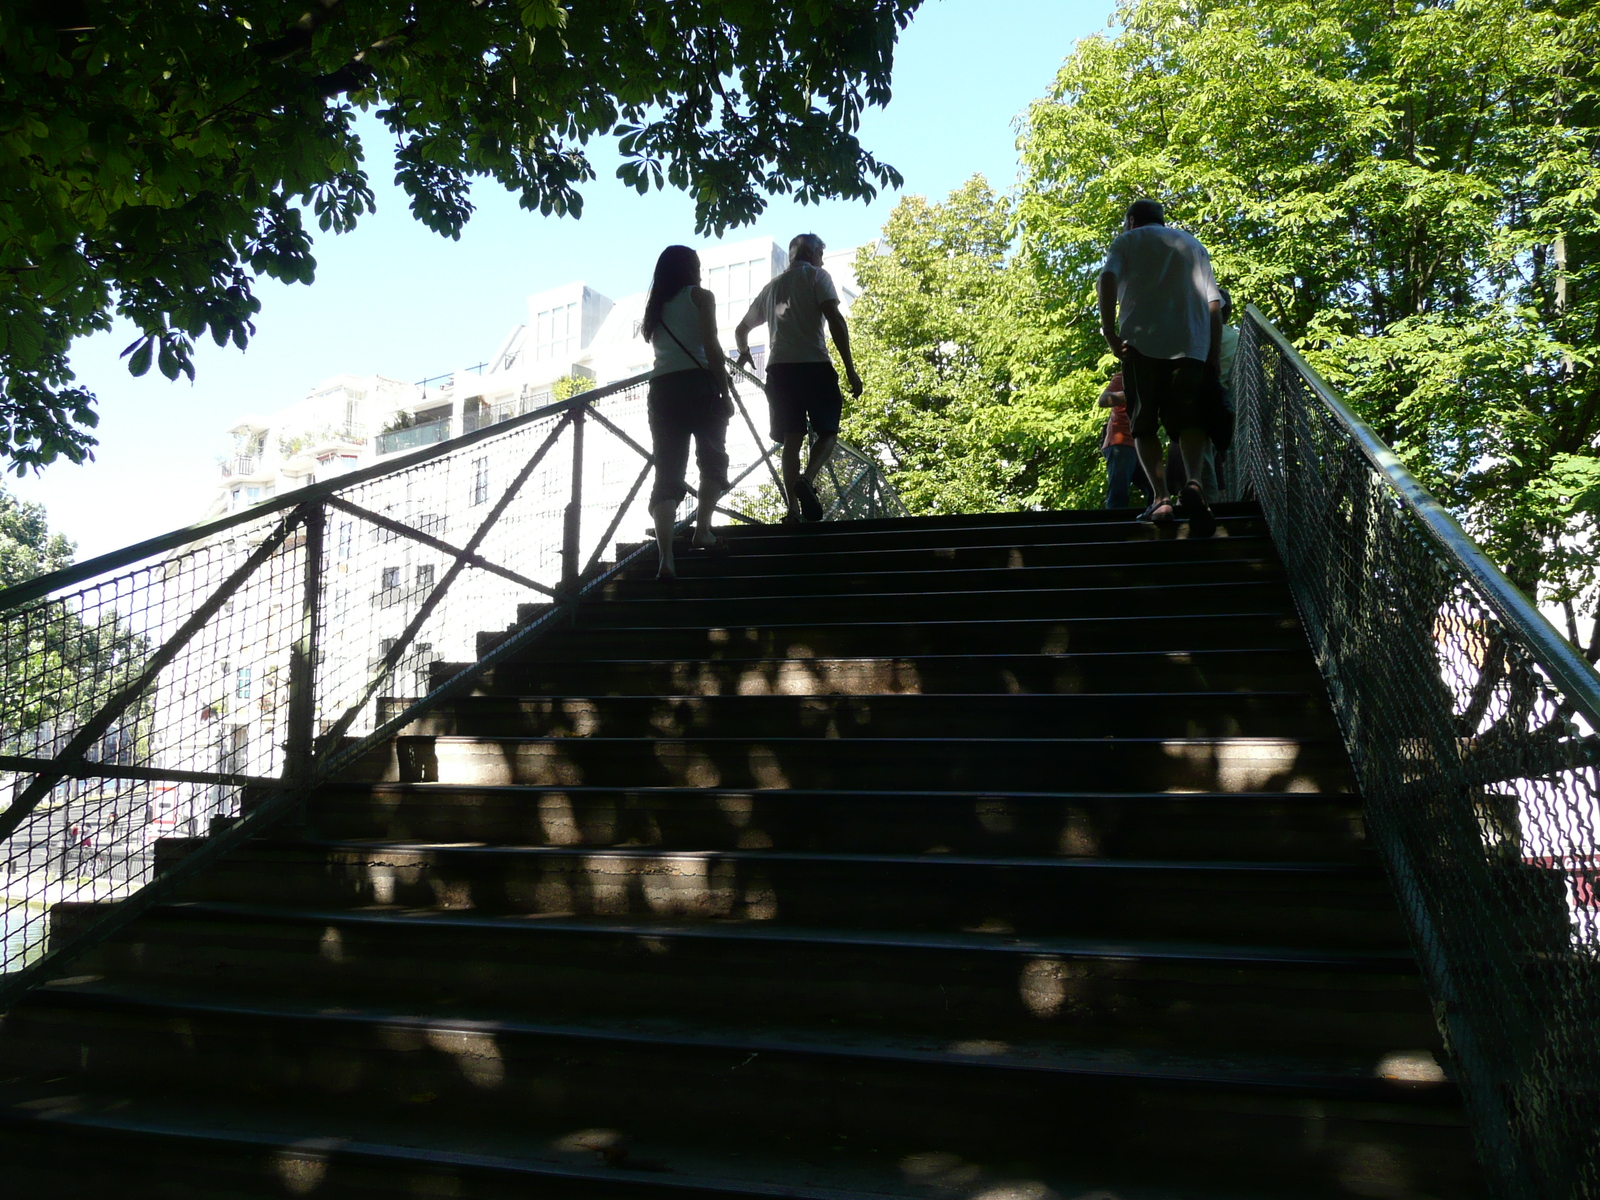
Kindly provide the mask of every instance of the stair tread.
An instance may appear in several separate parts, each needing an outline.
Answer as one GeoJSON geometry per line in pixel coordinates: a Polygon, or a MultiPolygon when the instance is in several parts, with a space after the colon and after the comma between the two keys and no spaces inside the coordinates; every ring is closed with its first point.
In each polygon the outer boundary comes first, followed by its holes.
{"type": "Polygon", "coordinates": [[[374,855],[438,853],[488,857],[615,859],[640,861],[713,859],[750,862],[845,863],[861,865],[956,866],[1003,868],[1051,868],[1065,871],[1213,875],[1288,875],[1384,881],[1384,873],[1377,863],[1357,864],[1346,861],[1266,860],[1168,860],[1126,859],[1080,856],[984,856],[954,853],[905,854],[841,851],[803,851],[743,848],[717,849],[667,849],[649,846],[594,847],[305,837],[291,840],[257,839],[242,848],[244,855],[278,854],[302,849],[323,852],[343,850],[374,855]]]}
{"type": "Polygon", "coordinates": [[[1172,1187],[1134,1183],[1100,1174],[1066,1175],[1030,1164],[980,1163],[938,1151],[899,1157],[864,1147],[832,1147],[808,1154],[801,1148],[781,1158],[744,1148],[732,1155],[658,1138],[627,1136],[627,1156],[615,1166],[606,1164],[601,1149],[617,1131],[544,1126],[527,1116],[515,1133],[442,1124],[423,1110],[410,1120],[374,1118],[346,1106],[329,1112],[270,1108],[236,1099],[209,1099],[205,1104],[116,1092],[61,1094],[59,1087],[14,1085],[0,1090],[0,1124],[30,1135],[61,1127],[147,1138],[170,1146],[173,1158],[206,1148],[235,1148],[274,1152],[277,1159],[321,1165],[357,1161],[426,1170],[452,1169],[498,1177],[522,1188],[544,1189],[569,1183],[601,1196],[750,1197],[765,1200],[926,1200],[930,1186],[947,1177],[961,1181],[961,1192],[987,1190],[997,1200],[1048,1200],[1055,1196],[1083,1196],[1112,1185],[1119,1200],[1304,1200],[1305,1191],[1249,1188],[1242,1192],[1197,1183],[1172,1187]]]}
{"type": "Polygon", "coordinates": [[[1415,957],[1409,948],[1330,949],[1307,947],[910,930],[887,930],[783,925],[772,921],[729,919],[695,920],[664,918],[518,914],[487,916],[460,909],[373,906],[333,909],[197,900],[158,905],[151,911],[166,918],[193,919],[267,920],[300,924],[358,924],[515,931],[531,936],[539,933],[835,945],[916,951],[950,950],[1019,956],[1219,963],[1243,963],[1416,974],[1415,957]]]}
{"type": "Polygon", "coordinates": [[[1379,1100],[1396,1103],[1436,1102],[1440,1091],[1451,1091],[1442,1072],[1426,1084],[1386,1077],[1366,1056],[1317,1057],[1239,1053],[1205,1055],[1130,1047],[1098,1048],[1057,1040],[944,1039],[863,1029],[837,1030],[816,1027],[728,1026],[668,1017],[538,1020],[475,1009],[424,1014],[408,1009],[327,1007],[313,1003],[211,990],[204,999],[171,990],[96,981],[45,987],[30,1008],[146,1013],[164,1020],[196,1014],[287,1020],[336,1026],[405,1028],[548,1039],[578,1043],[614,1043],[850,1060],[887,1060],[965,1069],[1036,1072],[1116,1082],[1210,1087],[1379,1100]]]}

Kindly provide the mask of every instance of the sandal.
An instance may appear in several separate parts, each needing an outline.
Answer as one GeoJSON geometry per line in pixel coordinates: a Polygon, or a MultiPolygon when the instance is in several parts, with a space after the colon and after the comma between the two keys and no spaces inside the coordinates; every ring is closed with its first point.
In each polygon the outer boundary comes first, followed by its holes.
{"type": "Polygon", "coordinates": [[[1169,497],[1155,498],[1150,504],[1135,520],[1142,522],[1161,524],[1170,523],[1176,519],[1176,513],[1169,497]]]}

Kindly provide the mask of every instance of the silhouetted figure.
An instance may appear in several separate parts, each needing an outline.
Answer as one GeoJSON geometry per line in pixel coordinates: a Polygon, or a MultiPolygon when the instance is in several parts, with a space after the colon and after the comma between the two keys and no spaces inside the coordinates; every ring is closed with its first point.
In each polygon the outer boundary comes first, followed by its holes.
{"type": "Polygon", "coordinates": [[[1149,496],[1151,490],[1140,466],[1131,431],[1123,374],[1119,372],[1110,380],[1098,399],[1099,407],[1112,409],[1104,428],[1101,452],[1106,461],[1107,480],[1106,509],[1117,509],[1130,507],[1130,486],[1136,484],[1149,496]]]}
{"type": "Polygon", "coordinates": [[[728,489],[727,425],[733,411],[723,352],[717,338],[714,296],[700,285],[701,268],[698,256],[689,246],[672,245],[659,255],[640,329],[654,350],[654,366],[648,394],[648,413],[656,472],[649,504],[659,551],[658,578],[675,578],[673,530],[676,509],[686,493],[685,478],[692,437],[699,471],[698,510],[692,544],[705,548],[721,544],[710,526],[716,503],[728,489]]]}
{"type": "Polygon", "coordinates": [[[739,365],[750,365],[749,331],[764,324],[771,330],[766,382],[772,438],[782,443],[782,474],[787,508],[786,523],[821,520],[824,514],[813,482],[836,448],[843,403],[837,375],[827,351],[823,326],[830,332],[843,363],[852,395],[859,398],[864,387],[852,359],[847,326],[832,279],[822,265],[825,245],[816,234],[800,234],[789,243],[789,266],[762,288],[735,329],[739,365]],[[800,466],[800,452],[809,428],[812,446],[803,473],[800,466]]]}
{"type": "Polygon", "coordinates": [[[1166,226],[1160,204],[1143,198],[1130,205],[1124,221],[1124,232],[1113,241],[1097,284],[1103,335],[1122,363],[1129,396],[1132,433],[1139,458],[1157,493],[1140,520],[1170,521],[1176,516],[1163,461],[1160,426],[1179,444],[1186,479],[1174,500],[1190,520],[1192,533],[1207,537],[1216,527],[1201,482],[1206,444],[1206,386],[1217,386],[1220,367],[1221,297],[1204,247],[1191,234],[1166,226]]]}

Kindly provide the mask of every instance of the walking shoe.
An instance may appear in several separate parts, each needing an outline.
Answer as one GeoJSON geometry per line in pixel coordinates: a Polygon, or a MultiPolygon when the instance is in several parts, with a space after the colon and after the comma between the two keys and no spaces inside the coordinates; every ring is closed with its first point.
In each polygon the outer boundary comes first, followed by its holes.
{"type": "Polygon", "coordinates": [[[823,520],[824,511],[819,498],[811,481],[801,478],[796,488],[796,496],[803,519],[809,522],[819,522],[823,520]]]}

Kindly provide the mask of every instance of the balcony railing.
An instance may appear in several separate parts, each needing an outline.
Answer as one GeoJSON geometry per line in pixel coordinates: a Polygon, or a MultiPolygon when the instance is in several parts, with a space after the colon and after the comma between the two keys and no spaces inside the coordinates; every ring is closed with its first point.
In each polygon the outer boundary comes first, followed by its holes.
{"type": "Polygon", "coordinates": [[[225,477],[242,477],[255,475],[259,472],[261,464],[261,455],[235,455],[225,459],[222,465],[222,472],[225,477]]]}
{"type": "Polygon", "coordinates": [[[378,434],[375,443],[376,454],[380,456],[418,448],[444,441],[448,437],[450,421],[448,417],[378,434]]]}

